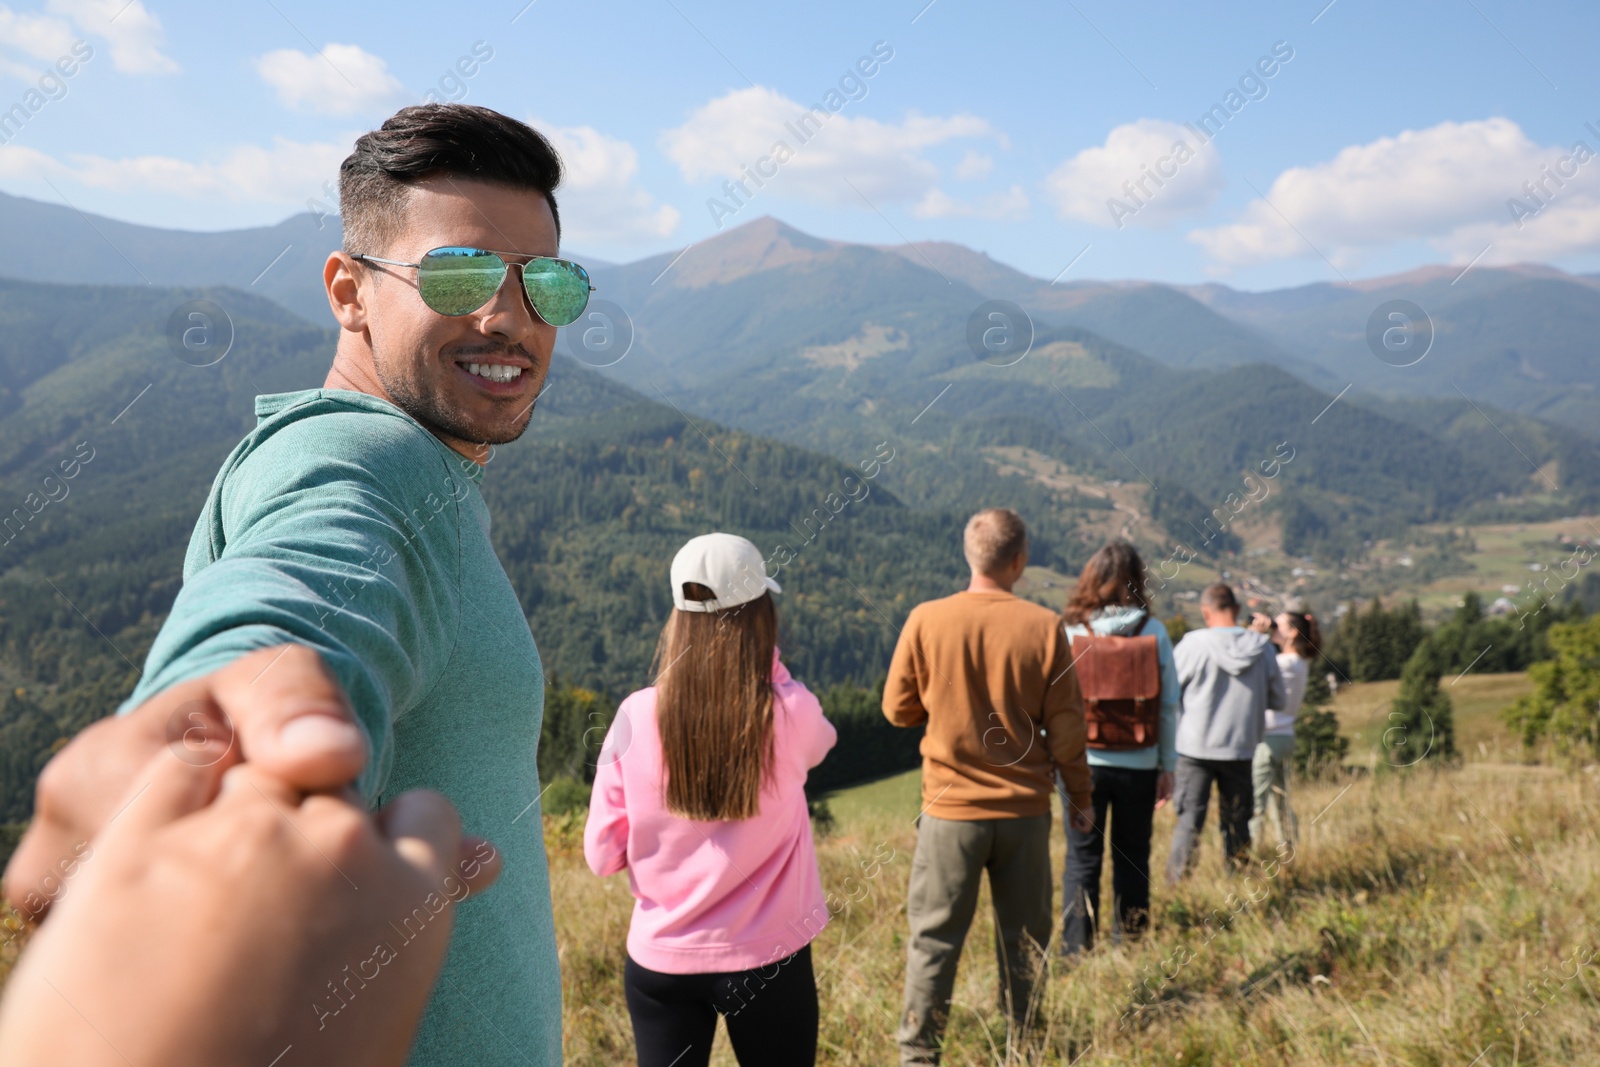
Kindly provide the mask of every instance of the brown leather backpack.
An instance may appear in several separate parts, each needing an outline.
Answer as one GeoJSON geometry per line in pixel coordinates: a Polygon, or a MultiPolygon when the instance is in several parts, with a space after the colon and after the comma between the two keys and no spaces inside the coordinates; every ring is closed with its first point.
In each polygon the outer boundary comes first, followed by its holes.
{"type": "MultiPolygon", "coordinates": [[[[1157,638],[1153,635],[1137,636],[1106,636],[1091,633],[1071,636],[1071,651],[1085,705],[1088,747],[1103,750],[1125,750],[1149,747],[1157,743],[1159,736],[1161,684],[1157,638]]],[[[1142,628],[1146,617],[1141,615],[1136,629],[1142,628]]]]}

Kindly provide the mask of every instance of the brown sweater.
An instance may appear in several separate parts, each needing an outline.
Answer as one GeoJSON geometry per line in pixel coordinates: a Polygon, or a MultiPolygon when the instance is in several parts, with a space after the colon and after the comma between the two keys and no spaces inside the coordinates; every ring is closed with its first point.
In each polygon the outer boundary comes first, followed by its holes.
{"type": "Polygon", "coordinates": [[[905,727],[928,724],[921,746],[923,810],[938,818],[954,820],[1025,817],[1048,813],[1057,770],[1074,807],[1089,808],[1092,786],[1085,751],[1086,728],[1079,684],[1071,665],[1070,647],[1057,613],[1004,592],[964,592],[921,604],[911,611],[896,647],[884,691],[883,709],[890,722],[905,727]]]}

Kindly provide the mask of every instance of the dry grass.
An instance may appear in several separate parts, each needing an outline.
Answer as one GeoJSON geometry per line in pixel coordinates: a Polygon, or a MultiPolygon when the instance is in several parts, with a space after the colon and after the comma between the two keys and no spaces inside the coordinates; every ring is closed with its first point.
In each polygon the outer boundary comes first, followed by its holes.
{"type": "MultiPolygon", "coordinates": [[[[1366,775],[1296,787],[1303,837],[1299,850],[1270,874],[1259,865],[1248,882],[1222,873],[1214,831],[1208,833],[1198,874],[1176,891],[1157,886],[1151,935],[1135,947],[1103,947],[1073,969],[1053,961],[1038,1009],[1044,1048],[1015,1062],[1050,1064],[1201,1064],[1565,1065],[1600,1062],[1600,964],[1561,966],[1578,947],[1594,952],[1593,901],[1600,898],[1600,775],[1478,762],[1453,771],[1366,775]],[[1550,980],[1549,1005],[1536,1017],[1525,986],[1550,980]],[[1230,893],[1253,897],[1229,922],[1206,925],[1206,916],[1227,914],[1230,893]],[[1149,1005],[1121,1029],[1118,1022],[1142,1001],[1149,1005]],[[1136,1000],[1131,988],[1148,980],[1148,991],[1136,1000]]],[[[820,1063],[892,1065],[904,963],[904,901],[918,808],[914,773],[842,794],[832,802],[838,829],[818,847],[825,887],[842,895],[851,874],[861,886],[813,945],[823,1012],[820,1063]],[[896,852],[879,877],[862,883],[859,864],[884,845],[896,852]]],[[[631,1035],[622,992],[623,943],[631,906],[625,875],[597,881],[583,868],[577,824],[548,826],[564,981],[568,1062],[576,1065],[633,1063],[631,1035]]],[[[986,895],[964,955],[946,1053],[947,1064],[992,1064],[1006,1061],[1004,1016],[996,1010],[996,979],[986,895]]],[[[1170,842],[1171,811],[1158,814],[1153,853],[1158,865],[1170,842]]],[[[723,1033],[713,1063],[734,1063],[723,1033]]],[[[1053,848],[1059,872],[1063,848],[1059,812],[1053,848]]]]}
{"type": "MultiPolygon", "coordinates": [[[[1043,1048],[1012,1062],[1047,1064],[1259,1065],[1372,1063],[1380,1067],[1514,1067],[1600,1063],[1600,959],[1588,960],[1600,943],[1595,901],[1600,899],[1600,774],[1473,760],[1458,770],[1368,774],[1294,787],[1303,838],[1294,857],[1272,869],[1257,865],[1248,881],[1222,873],[1214,830],[1208,831],[1195,877],[1177,890],[1155,887],[1151,934],[1137,946],[1103,946],[1070,970],[1051,957],[1038,1011],[1043,1048]],[[1248,897],[1230,921],[1218,921],[1248,897]]],[[[904,901],[919,805],[916,773],[841,793],[830,802],[838,827],[818,845],[825,889],[851,899],[813,945],[822,1009],[821,1064],[892,1065],[904,967],[904,901]],[[867,878],[861,865],[892,851],[880,874],[867,878]]],[[[565,997],[567,1062],[582,1067],[635,1062],[622,988],[623,947],[632,903],[625,876],[596,880],[582,863],[580,818],[546,820],[565,997]]],[[[986,893],[960,971],[945,1063],[989,1065],[1007,1061],[1004,1017],[996,1008],[996,979],[986,893]]],[[[1174,824],[1169,810],[1158,814],[1152,857],[1159,870],[1174,824]]],[[[17,947],[0,936],[0,981],[17,947]]],[[[1052,851],[1059,872],[1064,851],[1058,811],[1052,851]]],[[[723,1034],[713,1063],[734,1063],[723,1034]]],[[[1488,677],[1481,698],[1500,683],[1488,677]]]]}

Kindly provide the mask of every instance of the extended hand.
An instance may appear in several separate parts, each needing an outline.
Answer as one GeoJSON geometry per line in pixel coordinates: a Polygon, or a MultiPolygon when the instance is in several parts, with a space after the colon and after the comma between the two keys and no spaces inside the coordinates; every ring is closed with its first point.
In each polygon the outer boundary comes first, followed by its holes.
{"type": "Polygon", "coordinates": [[[1091,832],[1095,826],[1095,817],[1093,808],[1073,808],[1069,818],[1072,828],[1082,833],[1091,832]]]}
{"type": "Polygon", "coordinates": [[[45,766],[37,786],[34,818],[5,872],[3,894],[22,914],[38,920],[47,911],[72,863],[115,815],[153,756],[169,747],[183,762],[223,770],[245,760],[292,789],[304,791],[337,789],[356,779],[366,761],[366,741],[338,685],[313,650],[296,644],[257,650],[206,676],[171,687],[124,716],[103,719],[86,728],[45,766]]]}
{"type": "Polygon", "coordinates": [[[98,1067],[131,1063],[168,1065],[269,1064],[293,1046],[295,1063],[399,1067],[404,1061],[448,944],[455,903],[492,883],[499,872],[499,858],[485,841],[462,840],[457,813],[441,795],[418,791],[403,794],[375,818],[342,798],[298,792],[250,765],[195,767],[161,750],[144,767],[121,812],[82,857],[51,915],[24,951],[0,1005],[0,1062],[98,1067]]]}

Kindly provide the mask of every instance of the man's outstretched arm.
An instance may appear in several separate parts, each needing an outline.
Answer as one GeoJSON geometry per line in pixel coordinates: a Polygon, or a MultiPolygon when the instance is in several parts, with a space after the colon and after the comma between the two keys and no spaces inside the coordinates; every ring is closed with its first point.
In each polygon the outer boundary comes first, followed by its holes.
{"type": "Polygon", "coordinates": [[[313,790],[348,781],[357,765],[361,794],[374,803],[390,759],[392,716],[421,698],[448,660],[459,625],[457,528],[438,451],[418,429],[396,421],[395,434],[368,446],[357,464],[310,435],[311,424],[324,435],[340,423],[337,416],[311,419],[276,435],[229,473],[216,523],[217,558],[189,576],[147,660],[144,676],[120,716],[91,725],[49,763],[39,781],[34,821],[6,872],[5,894],[22,912],[35,917],[57,867],[109,820],[134,771],[160,749],[215,729],[233,737],[229,760],[246,759],[295,788],[313,790]],[[284,683],[281,660],[298,650],[321,658],[345,697],[337,706],[305,698],[264,703],[250,696],[284,683]],[[413,468],[430,462],[441,484],[429,503],[413,468]],[[250,652],[271,648],[246,677],[229,668],[250,652]]]}

